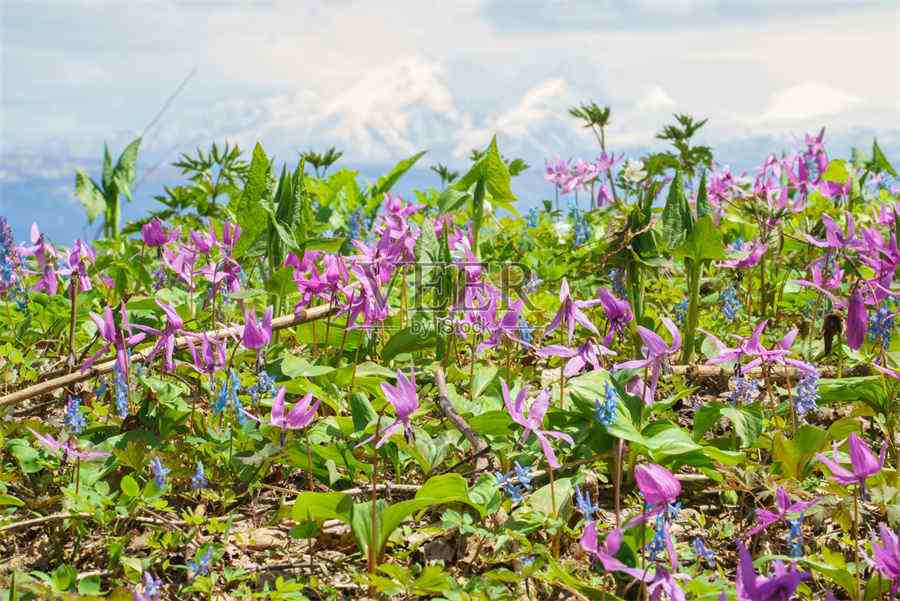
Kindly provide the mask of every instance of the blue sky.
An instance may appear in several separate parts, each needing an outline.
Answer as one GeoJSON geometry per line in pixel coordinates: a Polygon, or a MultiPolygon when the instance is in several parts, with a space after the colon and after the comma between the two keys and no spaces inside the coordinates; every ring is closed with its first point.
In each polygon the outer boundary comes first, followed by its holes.
{"type": "Polygon", "coordinates": [[[188,72],[197,71],[154,128],[147,131],[137,177],[145,176],[132,216],[151,205],[150,198],[178,176],[165,166],[181,152],[227,139],[249,149],[257,140],[278,157],[293,161],[298,150],[335,145],[345,151],[345,164],[373,178],[396,161],[422,148],[430,151],[404,188],[435,183],[426,166],[440,161],[461,169],[470,149],[484,144],[496,132],[504,154],[523,157],[535,166],[516,186],[523,201],[531,203],[550,193],[539,177],[544,156],[594,156],[594,139],[565,114],[568,107],[588,99],[613,107],[609,144],[618,151],[637,153],[656,146],[652,136],[678,111],[711,119],[703,135],[722,161],[738,169],[751,169],[769,151],[794,147],[805,132],[827,125],[829,147],[839,154],[854,145],[868,147],[875,134],[891,159],[900,162],[900,73],[891,66],[900,49],[896,31],[900,10],[896,2],[776,0],[609,0],[402,2],[244,2],[189,0],[178,2],[111,2],[85,0],[2,4],[0,115],[0,214],[7,215],[20,239],[35,219],[60,243],[92,234],[72,193],[76,166],[96,175],[104,140],[116,150],[141,133],[188,72]]]}

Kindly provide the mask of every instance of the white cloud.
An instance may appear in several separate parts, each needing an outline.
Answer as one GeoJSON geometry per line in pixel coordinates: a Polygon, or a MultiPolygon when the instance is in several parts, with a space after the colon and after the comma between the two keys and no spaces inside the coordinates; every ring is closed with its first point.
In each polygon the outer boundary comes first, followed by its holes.
{"type": "Polygon", "coordinates": [[[638,101],[637,106],[640,110],[647,111],[657,111],[668,110],[676,104],[673,98],[659,85],[655,85],[638,101]]]}
{"type": "Polygon", "coordinates": [[[800,122],[834,116],[850,111],[859,105],[861,99],[843,91],[829,86],[812,82],[808,82],[788,87],[773,95],[768,107],[758,119],[763,122],[800,122]]]}

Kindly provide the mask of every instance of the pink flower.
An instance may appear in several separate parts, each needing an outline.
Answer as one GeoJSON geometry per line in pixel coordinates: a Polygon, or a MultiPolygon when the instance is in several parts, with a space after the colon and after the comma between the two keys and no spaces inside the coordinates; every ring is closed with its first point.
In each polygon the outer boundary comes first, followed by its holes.
{"type": "Polygon", "coordinates": [[[52,296],[58,292],[58,280],[55,263],[59,255],[51,243],[46,240],[45,235],[40,232],[36,223],[31,225],[31,246],[20,246],[16,248],[19,257],[35,256],[38,263],[40,277],[33,287],[34,291],[43,291],[52,296]]]}
{"type": "Polygon", "coordinates": [[[771,525],[782,520],[788,519],[788,514],[799,514],[815,504],[818,500],[806,501],[800,501],[792,503],[790,497],[783,487],[778,487],[776,494],[776,511],[773,512],[763,509],[756,508],[756,525],[747,532],[747,536],[753,536],[763,531],[771,525]]]}
{"type": "Polygon", "coordinates": [[[609,346],[614,336],[624,333],[626,325],[633,320],[633,313],[627,300],[623,300],[618,298],[611,292],[605,288],[599,288],[597,293],[602,307],[607,318],[609,326],[606,334],[602,341],[603,345],[609,346]]]}
{"type": "Polygon", "coordinates": [[[768,249],[768,246],[759,240],[754,240],[750,245],[750,250],[743,253],[741,257],[720,262],[718,266],[737,269],[747,269],[753,267],[759,263],[762,257],[768,249]]]}
{"type": "Polygon", "coordinates": [[[570,435],[557,431],[542,430],[542,425],[545,414],[549,406],[550,395],[547,390],[542,390],[533,402],[526,417],[524,410],[524,401],[528,392],[528,386],[523,387],[519,392],[514,401],[510,398],[510,392],[506,381],[501,378],[501,386],[504,403],[509,414],[513,421],[524,428],[522,442],[526,441],[533,431],[551,468],[558,468],[560,464],[547,437],[559,439],[573,445],[574,441],[570,435]]]}
{"type": "Polygon", "coordinates": [[[868,313],[862,295],[862,286],[857,286],[853,291],[849,299],[846,332],[847,343],[850,348],[856,350],[860,348],[864,342],[868,324],[868,313]]]}
{"type": "MultiPolygon", "coordinates": [[[[300,399],[285,416],[285,402],[286,388],[282,386],[278,391],[273,402],[268,425],[284,430],[296,430],[306,428],[312,421],[320,404],[319,400],[312,404],[313,397],[311,392],[300,399]]],[[[242,412],[253,420],[262,423],[260,419],[242,408],[242,412]]]]}
{"type": "Polygon", "coordinates": [[[415,373],[410,380],[398,369],[397,374],[397,385],[392,385],[386,382],[381,383],[381,388],[386,398],[395,409],[396,420],[384,429],[359,444],[365,444],[373,439],[380,433],[381,436],[374,448],[378,448],[387,442],[398,431],[403,430],[407,442],[411,442],[413,438],[413,432],[411,424],[411,416],[420,407],[416,388],[415,373]]]}
{"type": "Polygon", "coordinates": [[[891,580],[892,584],[891,589],[891,596],[894,597],[900,587],[900,537],[890,529],[883,522],[879,526],[881,537],[880,545],[878,540],[873,537],[872,544],[873,555],[872,560],[875,566],[882,575],[891,580]]]}
{"type": "Polygon", "coordinates": [[[257,320],[255,312],[249,309],[245,310],[245,324],[242,337],[242,341],[245,348],[259,351],[270,342],[272,335],[272,323],[273,307],[270,306],[265,310],[261,324],[257,320]]]}
{"type": "Polygon", "coordinates": [[[634,475],[638,487],[648,504],[654,507],[662,506],[663,508],[677,499],[681,492],[681,484],[668,469],[656,464],[642,464],[635,467],[634,475]]]}
{"type": "Polygon", "coordinates": [[[602,302],[597,299],[586,301],[577,301],[571,296],[569,286],[566,278],[563,278],[560,289],[559,296],[561,305],[557,313],[546,330],[545,335],[549,334],[563,323],[565,323],[568,333],[568,342],[571,343],[573,338],[576,322],[580,324],[599,337],[600,335],[598,330],[582,311],[581,309],[592,307],[602,302]]]}
{"type": "Polygon", "coordinates": [[[660,319],[672,335],[672,345],[667,345],[663,339],[654,332],[642,326],[637,326],[638,332],[644,343],[643,349],[644,359],[629,361],[614,365],[614,369],[639,369],[648,368],[650,372],[650,381],[648,389],[648,396],[651,401],[655,396],[656,389],[661,371],[668,363],[668,357],[677,352],[681,345],[681,338],[678,329],[672,321],[664,317],[660,319]]]}
{"type": "Polygon", "coordinates": [[[225,343],[224,340],[211,340],[205,332],[201,335],[197,336],[201,341],[199,353],[192,340],[192,336],[187,337],[187,342],[192,358],[194,367],[199,373],[208,374],[214,373],[224,368],[226,361],[225,343]]]}
{"type": "Polygon", "coordinates": [[[145,337],[144,333],[130,335],[132,326],[128,321],[128,317],[124,302],[120,306],[120,312],[122,323],[122,331],[130,333],[128,337],[121,334],[116,327],[113,314],[110,308],[106,307],[102,318],[94,313],[90,313],[90,318],[94,321],[100,335],[105,341],[103,347],[85,361],[82,367],[82,371],[89,369],[100,357],[109,352],[111,348],[115,349],[119,368],[123,373],[128,374],[128,361],[127,348],[142,341],[145,337]]]}
{"type": "Polygon", "coordinates": [[[851,433],[848,438],[848,445],[852,469],[848,470],[840,465],[837,458],[837,442],[833,444],[832,460],[822,453],[816,454],[816,458],[822,463],[827,466],[834,480],[839,483],[845,485],[857,484],[864,490],[865,482],[867,478],[879,472],[882,468],[886,459],[887,441],[883,443],[880,451],[880,455],[876,457],[866,443],[855,433],[851,433]]]}
{"type": "Polygon", "coordinates": [[[157,299],[156,304],[162,309],[166,317],[166,323],[165,328],[161,330],[147,326],[135,325],[135,329],[154,335],[159,337],[156,344],[147,356],[146,361],[148,365],[152,362],[156,355],[164,351],[164,364],[165,370],[170,372],[175,369],[175,365],[173,357],[175,345],[176,334],[182,331],[183,327],[183,322],[174,307],[157,299]]]}
{"type": "Polygon", "coordinates": [[[92,289],[91,280],[87,273],[87,263],[93,263],[96,259],[96,255],[91,246],[78,239],[74,243],[68,253],[67,258],[68,268],[59,272],[64,275],[69,275],[76,279],[79,285],[80,291],[88,291],[92,289]]]}
{"type": "Polygon", "coordinates": [[[557,356],[569,359],[564,367],[563,376],[569,378],[580,372],[585,366],[590,365],[596,370],[600,369],[599,356],[604,355],[611,356],[617,354],[601,344],[589,340],[576,348],[571,348],[561,345],[551,345],[538,351],[538,355],[542,357],[557,356]]]}
{"type": "Polygon", "coordinates": [[[172,233],[171,231],[166,229],[163,224],[159,219],[155,218],[150,221],[141,227],[141,236],[145,244],[150,247],[158,247],[162,246],[168,242],[172,233]]]}
{"type": "Polygon", "coordinates": [[[623,537],[623,530],[617,529],[610,531],[602,545],[598,545],[598,535],[596,522],[592,521],[585,525],[580,541],[581,548],[600,561],[606,571],[611,572],[621,572],[629,575],[636,579],[649,582],[651,578],[646,570],[629,567],[613,556],[619,551],[623,537]]]}
{"type": "Polygon", "coordinates": [[[782,561],[773,562],[774,574],[769,577],[757,575],[754,568],[752,559],[745,545],[738,542],[739,562],[736,585],[738,601],[764,601],[787,600],[792,598],[800,582],[809,578],[809,574],[797,571],[793,564],[786,570],[782,561]]]}
{"type": "Polygon", "coordinates": [[[83,461],[89,461],[110,456],[111,453],[104,451],[78,450],[76,439],[69,439],[64,443],[56,439],[50,435],[43,435],[29,428],[28,429],[35,437],[39,443],[55,453],[61,451],[64,455],[64,459],[77,459],[83,461]]]}

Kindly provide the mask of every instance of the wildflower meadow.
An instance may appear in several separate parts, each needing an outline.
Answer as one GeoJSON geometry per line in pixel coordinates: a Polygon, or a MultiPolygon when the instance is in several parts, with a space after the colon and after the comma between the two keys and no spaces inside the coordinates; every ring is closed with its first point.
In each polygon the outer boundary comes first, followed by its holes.
{"type": "Polygon", "coordinates": [[[792,148],[772,148],[751,172],[731,172],[696,138],[707,122],[680,114],[657,135],[665,150],[626,157],[607,134],[612,110],[590,102],[571,109],[571,123],[597,134],[593,157],[549,157],[540,167],[503,153],[502,135],[474,152],[459,172],[433,164],[433,185],[402,196],[394,189],[411,167],[429,164],[425,151],[410,156],[373,181],[365,181],[335,148],[282,163],[262,149],[216,144],[178,159],[183,181],[159,191],[154,209],[136,221],[122,219],[122,206],[132,197],[142,140],[103,155],[95,177],[78,169],[73,191],[102,236],[62,246],[33,224],[28,239],[18,241],[0,216],[0,599],[155,600],[531,599],[764,601],[893,599],[900,588],[900,348],[895,319],[900,303],[900,179],[877,141],[844,157],[830,153],[827,128],[810,132],[792,148]],[[517,197],[510,185],[522,172],[544,169],[545,187],[517,197]]]}

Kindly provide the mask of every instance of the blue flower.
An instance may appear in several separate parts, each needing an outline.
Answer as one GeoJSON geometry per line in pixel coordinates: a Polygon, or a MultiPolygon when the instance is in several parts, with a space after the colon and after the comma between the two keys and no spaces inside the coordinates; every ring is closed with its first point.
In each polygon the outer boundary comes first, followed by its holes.
{"type": "Polygon", "coordinates": [[[526,222],[528,227],[531,228],[537,227],[539,220],[539,214],[536,208],[531,208],[527,214],[526,222]]]}
{"type": "Polygon", "coordinates": [[[529,468],[522,467],[518,462],[514,462],[514,472],[517,479],[519,483],[528,490],[530,491],[532,487],[531,484],[532,476],[529,468]]]}
{"type": "Polygon", "coordinates": [[[206,488],[208,487],[208,480],[205,475],[204,467],[202,461],[197,461],[195,474],[192,476],[191,483],[192,489],[196,490],[206,488]]]}
{"type": "Polygon", "coordinates": [[[164,466],[159,458],[155,457],[151,462],[150,466],[153,473],[156,486],[160,489],[164,488],[166,484],[166,477],[170,470],[164,466]]]}
{"type": "Polygon", "coordinates": [[[657,555],[662,552],[666,548],[665,541],[665,519],[664,514],[659,514],[656,519],[655,530],[653,539],[645,547],[645,551],[651,560],[655,560],[657,555]]]}
{"type": "Polygon", "coordinates": [[[716,564],[716,554],[712,551],[706,548],[704,542],[699,537],[695,537],[692,542],[695,555],[697,559],[705,561],[710,568],[715,568],[716,564]]]}
{"type": "Polygon", "coordinates": [[[789,555],[794,558],[798,558],[803,555],[802,544],[802,524],[803,516],[802,514],[796,519],[789,520],[790,531],[788,537],[788,543],[790,547],[789,555]]]}
{"type": "Polygon", "coordinates": [[[608,381],[605,385],[605,397],[602,403],[599,398],[595,400],[595,417],[599,423],[605,426],[611,425],[615,418],[619,397],[614,387],[608,381]]]}
{"type": "Polygon", "coordinates": [[[819,373],[811,373],[805,375],[800,381],[796,389],[793,401],[797,413],[801,418],[805,418],[806,414],[818,410],[817,403],[819,396],[818,389],[819,373]]]}
{"type": "Polygon", "coordinates": [[[125,419],[129,414],[129,403],[128,398],[129,386],[123,371],[119,367],[117,363],[114,367],[115,380],[116,410],[120,418],[125,419]]]}
{"type": "Polygon", "coordinates": [[[189,561],[187,565],[190,577],[193,578],[199,575],[208,575],[213,554],[212,546],[207,548],[201,557],[195,561],[193,560],[189,561]]]}
{"type": "Polygon", "coordinates": [[[674,313],[676,322],[680,325],[684,325],[687,317],[687,313],[689,306],[689,299],[685,299],[675,305],[674,309],[674,313]]]}
{"type": "Polygon", "coordinates": [[[535,328],[531,326],[519,315],[517,327],[519,331],[520,338],[527,343],[530,344],[532,343],[532,332],[535,328]]]}
{"type": "Polygon", "coordinates": [[[587,522],[593,521],[594,514],[599,511],[599,508],[595,505],[593,503],[589,493],[582,493],[580,488],[576,483],[575,490],[575,502],[577,510],[579,511],[587,522]]]}
{"type": "Polygon", "coordinates": [[[625,272],[621,269],[615,268],[608,271],[608,277],[610,278],[613,291],[615,295],[621,298],[627,297],[627,294],[624,283],[625,272]]]}
{"type": "Polygon", "coordinates": [[[76,435],[81,434],[86,425],[86,421],[82,411],[80,397],[74,396],[69,399],[67,406],[64,422],[71,433],[76,435]]]}
{"type": "Polygon", "coordinates": [[[720,292],[719,297],[719,301],[722,313],[726,321],[730,322],[734,321],[742,308],[742,304],[738,298],[735,289],[733,285],[730,285],[720,292]]]}
{"type": "Polygon", "coordinates": [[[227,379],[222,385],[212,406],[212,410],[215,416],[221,414],[227,406],[229,397],[228,384],[227,379]]]}
{"type": "Polygon", "coordinates": [[[159,598],[161,594],[161,581],[148,572],[144,572],[143,577],[142,596],[135,594],[134,598],[143,601],[148,601],[159,598]]]}
{"type": "Polygon", "coordinates": [[[886,350],[889,348],[892,336],[894,315],[886,304],[883,304],[870,316],[868,328],[869,337],[872,342],[880,341],[882,349],[886,350]]]}
{"type": "Polygon", "coordinates": [[[733,391],[729,394],[728,398],[732,405],[736,405],[750,403],[757,397],[761,384],[760,380],[749,378],[740,375],[735,378],[735,386],[733,391]]]}

